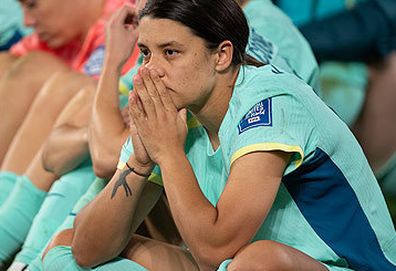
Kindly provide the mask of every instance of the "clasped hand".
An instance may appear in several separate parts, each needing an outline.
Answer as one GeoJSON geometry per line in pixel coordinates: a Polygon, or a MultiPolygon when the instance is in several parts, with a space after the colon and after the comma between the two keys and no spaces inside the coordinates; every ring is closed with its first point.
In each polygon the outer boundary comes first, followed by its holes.
{"type": "Polygon", "coordinates": [[[136,159],[140,162],[147,162],[150,160],[160,165],[177,154],[184,153],[184,146],[187,134],[186,115],[186,109],[178,110],[175,105],[169,93],[157,72],[143,67],[139,70],[139,74],[134,77],[134,91],[131,92],[129,98],[129,107],[131,135],[136,159]]]}

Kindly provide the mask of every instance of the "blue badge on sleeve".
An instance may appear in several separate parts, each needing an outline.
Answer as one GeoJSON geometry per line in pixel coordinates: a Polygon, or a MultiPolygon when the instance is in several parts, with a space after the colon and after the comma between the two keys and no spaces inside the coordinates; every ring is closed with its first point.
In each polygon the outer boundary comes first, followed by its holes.
{"type": "Polygon", "coordinates": [[[269,98],[261,101],[252,107],[249,111],[243,118],[240,122],[238,126],[239,134],[240,134],[252,128],[262,126],[272,126],[272,102],[271,98],[269,98]]]}
{"type": "Polygon", "coordinates": [[[104,60],[105,53],[105,49],[103,45],[94,50],[84,66],[84,73],[87,75],[92,76],[96,76],[100,75],[102,68],[104,60]]]}

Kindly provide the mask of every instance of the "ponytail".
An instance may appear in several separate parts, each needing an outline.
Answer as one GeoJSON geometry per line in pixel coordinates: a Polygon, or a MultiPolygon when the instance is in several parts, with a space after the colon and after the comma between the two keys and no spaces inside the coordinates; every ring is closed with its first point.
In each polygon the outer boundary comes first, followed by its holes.
{"type": "Polygon", "coordinates": [[[263,66],[270,63],[264,63],[258,60],[246,53],[245,53],[243,57],[242,64],[243,65],[250,65],[252,66],[259,67],[263,66]]]}

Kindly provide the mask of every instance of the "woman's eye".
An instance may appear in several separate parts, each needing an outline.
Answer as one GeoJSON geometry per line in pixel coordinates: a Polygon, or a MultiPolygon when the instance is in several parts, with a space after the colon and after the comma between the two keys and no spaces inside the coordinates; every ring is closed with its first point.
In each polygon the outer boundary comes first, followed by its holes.
{"type": "Polygon", "coordinates": [[[35,7],[36,5],[36,0],[27,0],[23,2],[27,8],[31,9],[35,7]]]}
{"type": "Polygon", "coordinates": [[[141,53],[145,59],[146,58],[149,57],[149,53],[150,54],[148,50],[144,49],[141,49],[141,53]]]}
{"type": "Polygon", "coordinates": [[[178,51],[169,49],[168,49],[166,50],[165,51],[165,55],[169,57],[173,57],[177,55],[178,53],[178,51]]]}

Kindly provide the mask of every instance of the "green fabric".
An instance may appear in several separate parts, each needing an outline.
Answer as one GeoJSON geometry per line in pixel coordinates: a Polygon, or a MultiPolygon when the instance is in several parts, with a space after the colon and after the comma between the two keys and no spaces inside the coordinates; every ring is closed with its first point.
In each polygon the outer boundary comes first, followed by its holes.
{"type": "MultiPolygon", "coordinates": [[[[74,206],[73,209],[66,218],[60,226],[56,229],[55,234],[65,229],[72,228],[76,214],[85,206],[96,197],[105,186],[107,181],[99,178],[95,178],[95,179],[83,196],[80,198],[74,206]]],[[[29,264],[29,271],[40,271],[44,270],[41,259],[42,254],[42,250],[39,255],[29,264]]],[[[44,248],[47,246],[45,244],[44,248]]]]}
{"type": "Polygon", "coordinates": [[[223,261],[218,268],[217,271],[227,271],[227,267],[228,267],[232,260],[230,259],[226,259],[228,260],[223,261]]]}
{"type": "Polygon", "coordinates": [[[69,214],[75,204],[87,190],[95,177],[93,170],[92,165],[89,163],[63,176],[57,181],[53,185],[34,220],[31,228],[21,251],[17,255],[14,261],[28,264],[39,255],[41,251],[45,249],[45,246],[57,228],[59,227],[69,214]]]}
{"type": "MultiPolygon", "coordinates": [[[[217,270],[218,271],[227,271],[227,267],[228,267],[232,260],[230,259],[223,261],[217,270]]],[[[347,271],[352,269],[337,267],[331,266],[324,264],[326,268],[330,271],[347,271]]]]}
{"type": "Polygon", "coordinates": [[[340,12],[346,9],[351,8],[359,2],[367,1],[365,0],[331,0],[333,1],[325,0],[301,0],[297,1],[293,0],[277,0],[279,6],[293,21],[298,27],[309,22],[322,19],[326,17],[331,16],[340,12]]]}
{"type": "MultiPolygon", "coordinates": [[[[261,68],[243,67],[239,74],[227,112],[222,122],[219,132],[220,146],[215,152],[212,147],[205,129],[199,125],[189,129],[186,144],[186,153],[204,195],[215,207],[225,188],[231,167],[231,158],[252,152],[273,150],[288,151],[292,153],[291,159],[285,171],[284,176],[294,173],[299,166],[305,168],[309,166],[313,157],[319,149],[326,154],[340,171],[347,182],[347,187],[354,193],[363,212],[373,231],[384,254],[392,261],[396,261],[396,248],[393,244],[396,236],[383,196],[361,148],[343,121],[305,84],[290,74],[281,72],[270,64],[261,68]],[[253,126],[256,120],[264,116],[271,116],[268,124],[253,126]],[[246,129],[241,129],[244,120],[249,124],[246,129]],[[264,106],[264,101],[270,100],[270,106],[264,106]]],[[[252,240],[273,240],[290,245],[316,259],[344,268],[347,264],[344,259],[335,253],[325,241],[320,238],[301,211],[284,184],[282,183],[272,207],[265,221],[252,240]]],[[[132,145],[128,140],[122,150],[121,159],[126,159],[132,152],[132,145]]],[[[320,175],[311,181],[321,181],[320,175]]],[[[344,204],[348,204],[352,200],[348,198],[344,204]]],[[[344,210],[334,210],[340,213],[344,210]]],[[[325,172],[318,173],[330,174],[325,172]]]]}
{"type": "Polygon", "coordinates": [[[367,66],[359,63],[349,63],[327,62],[320,65],[320,81],[322,93],[322,98],[326,104],[330,106],[348,126],[352,126],[357,119],[362,109],[364,103],[368,78],[367,66]]]}
{"type": "Polygon", "coordinates": [[[0,209],[0,261],[5,261],[17,251],[23,243],[27,235],[33,220],[33,219],[39,210],[42,203],[47,193],[35,187],[29,179],[25,176],[19,177],[15,186],[9,198],[3,204],[0,209]]]}
{"type": "MultiPolygon", "coordinates": [[[[332,161],[340,170],[355,194],[367,219],[375,233],[381,248],[389,259],[396,262],[396,250],[389,245],[396,238],[396,234],[380,189],[361,148],[352,134],[343,122],[316,96],[304,84],[285,73],[280,73],[270,67],[258,69],[247,67],[240,72],[227,113],[223,120],[219,133],[220,142],[226,173],[231,169],[231,157],[241,149],[255,144],[278,143],[290,146],[299,146],[304,154],[303,164],[308,163],[318,148],[328,155],[332,161]],[[247,116],[258,102],[268,98],[272,99],[271,115],[272,119],[272,126],[260,126],[240,133],[237,128],[241,120],[247,116]]],[[[285,187],[282,184],[275,202],[263,225],[258,232],[254,240],[265,239],[274,239],[287,244],[295,244],[295,247],[317,259],[326,259],[326,262],[339,262],[341,266],[342,259],[335,255],[325,243],[317,236],[303,216],[285,187]],[[293,235],[288,235],[291,230],[293,235]]],[[[285,171],[285,175],[295,171],[299,155],[295,153],[285,171]]],[[[203,191],[210,190],[210,187],[201,187],[203,191]]]]}
{"type": "Polygon", "coordinates": [[[103,179],[99,178],[96,178],[87,191],[79,200],[73,208],[72,212],[69,215],[57,231],[59,232],[60,231],[68,228],[72,228],[74,221],[75,217],[80,211],[83,207],[84,207],[96,197],[106,185],[107,181],[103,179]]]}
{"type": "Polygon", "coordinates": [[[83,268],[78,265],[75,260],[72,254],[71,249],[70,247],[62,246],[58,246],[48,251],[43,261],[44,270],[49,271],[53,270],[56,271],[68,271],[77,270],[75,271],[82,270],[91,270],[88,268],[83,268]]]}
{"type": "MultiPolygon", "coordinates": [[[[332,266],[324,264],[326,268],[330,271],[351,271],[351,269],[347,268],[338,267],[336,266],[332,266]]],[[[228,260],[223,261],[217,270],[218,271],[227,271],[227,267],[228,267],[232,260],[230,259],[226,259],[228,260]]]]}
{"type": "Polygon", "coordinates": [[[94,268],[83,268],[78,265],[75,260],[72,254],[70,247],[62,246],[57,246],[49,251],[44,259],[44,269],[47,271],[82,271],[86,270],[105,271],[147,271],[144,267],[132,261],[125,259],[119,257],[102,265],[100,265],[94,268]]]}
{"type": "Polygon", "coordinates": [[[311,49],[307,41],[284,13],[269,0],[250,0],[243,9],[251,28],[251,35],[247,50],[248,53],[260,59],[260,54],[256,54],[260,47],[258,39],[254,34],[255,32],[274,45],[267,49],[272,55],[273,61],[267,62],[288,71],[288,69],[285,64],[291,68],[293,72],[299,75],[304,81],[310,85],[319,93],[320,89],[318,77],[318,65],[311,49]]]}
{"type": "Polygon", "coordinates": [[[9,196],[15,185],[17,179],[17,175],[15,173],[11,172],[0,172],[0,207],[4,203],[9,196]]]}
{"type": "Polygon", "coordinates": [[[1,0],[0,11],[0,46],[5,44],[14,36],[15,32],[20,31],[22,35],[31,32],[31,30],[24,27],[23,24],[23,15],[22,10],[18,1],[14,0],[1,0]]]}

